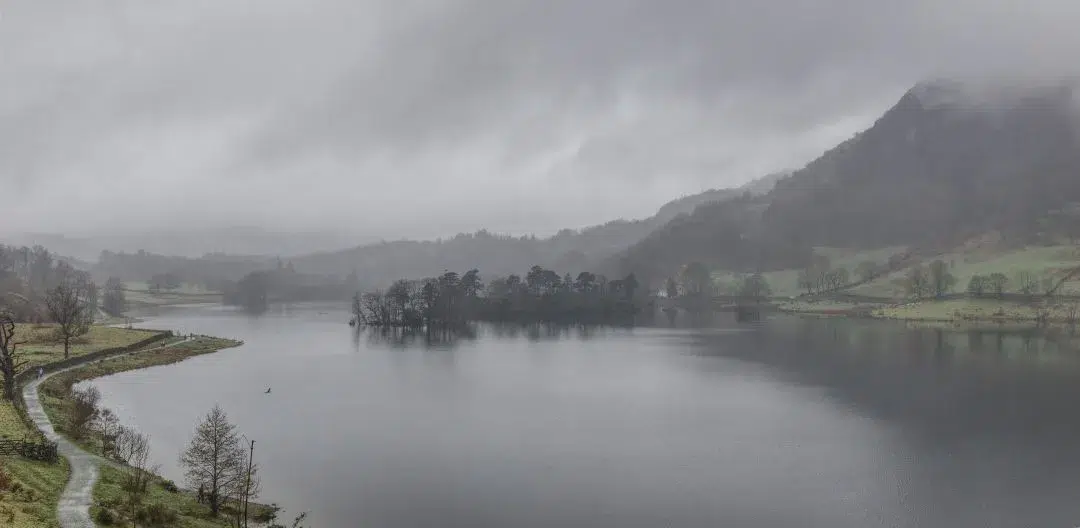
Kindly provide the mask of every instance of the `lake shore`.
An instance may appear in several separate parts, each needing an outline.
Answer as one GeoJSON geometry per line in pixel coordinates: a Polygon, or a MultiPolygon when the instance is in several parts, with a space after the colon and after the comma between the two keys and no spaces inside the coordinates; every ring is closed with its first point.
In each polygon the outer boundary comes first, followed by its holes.
{"type": "MultiPolygon", "coordinates": [[[[58,464],[32,460],[17,456],[11,456],[3,460],[3,470],[11,480],[11,487],[18,483],[18,487],[0,495],[0,519],[19,528],[54,527],[57,522],[57,504],[61,493],[71,474],[68,462],[62,457],[58,464]]],[[[118,329],[94,325],[88,334],[73,341],[69,361],[77,361],[84,357],[97,357],[112,350],[119,354],[127,347],[136,347],[143,343],[148,347],[155,346],[158,340],[166,337],[163,332],[118,329]]],[[[53,370],[51,366],[65,363],[63,346],[51,337],[52,325],[18,324],[16,330],[20,340],[24,341],[20,354],[27,363],[19,380],[18,394],[22,395],[22,385],[40,367],[53,370]]],[[[0,438],[40,441],[44,438],[22,407],[11,401],[0,400],[0,438]]]]}
{"type": "Polygon", "coordinates": [[[970,323],[1010,323],[1075,325],[1080,311],[1080,303],[1070,300],[1037,298],[1027,302],[1008,299],[962,297],[936,300],[913,301],[909,300],[898,300],[888,303],[855,303],[825,299],[809,301],[791,301],[778,304],[777,311],[794,315],[878,319],[902,322],[924,322],[961,324],[970,323]]]}
{"type": "MultiPolygon", "coordinates": [[[[172,336],[171,332],[122,329],[111,329],[106,333],[93,334],[98,340],[88,339],[86,362],[79,364],[76,356],[65,365],[71,369],[55,374],[40,383],[39,397],[46,414],[58,432],[89,453],[102,453],[102,442],[99,434],[90,434],[79,440],[72,439],[67,430],[67,418],[71,409],[70,388],[77,383],[122,372],[176,363],[192,357],[211,353],[241,345],[241,341],[203,336],[185,339],[172,336]],[[148,335],[157,338],[144,345],[127,349],[106,346],[99,342],[101,336],[108,336],[112,345],[118,343],[137,344],[147,340],[148,335]]],[[[18,508],[27,513],[17,516],[15,526],[22,528],[55,526],[57,502],[71,472],[65,459],[59,464],[49,464],[13,458],[4,462],[14,478],[34,494],[8,497],[9,506],[0,500],[0,515],[4,508],[18,508]],[[21,504],[14,503],[19,499],[24,499],[21,504]]],[[[147,495],[147,503],[159,503],[177,513],[184,526],[211,527],[232,525],[227,517],[207,518],[208,508],[197,502],[193,493],[176,489],[174,484],[156,475],[147,495]]],[[[119,464],[102,462],[102,473],[93,490],[94,503],[91,507],[91,516],[96,519],[98,515],[117,516],[118,497],[122,495],[122,474],[127,470],[119,464]]],[[[11,405],[5,405],[1,413],[0,434],[11,437],[41,434],[26,425],[25,414],[11,405]]],[[[253,513],[266,515],[269,507],[253,504],[253,513]]],[[[47,371],[56,362],[39,362],[47,371]]],[[[48,357],[52,351],[41,351],[40,355],[48,357]]]]}
{"type": "MultiPolygon", "coordinates": [[[[198,336],[161,347],[119,355],[53,376],[41,384],[41,400],[51,420],[60,432],[66,431],[66,419],[71,409],[70,390],[75,384],[122,372],[172,364],[197,356],[212,353],[242,345],[242,341],[204,336],[198,336]]],[[[181,526],[232,526],[231,518],[225,514],[216,519],[208,518],[209,508],[199,503],[191,490],[178,489],[175,484],[155,474],[145,500],[146,504],[160,504],[179,515],[181,526]]],[[[125,494],[123,487],[123,475],[126,470],[121,466],[101,465],[101,476],[93,490],[94,503],[89,511],[94,519],[101,515],[120,518],[118,509],[125,494]]],[[[75,442],[90,453],[102,453],[102,438],[95,433],[75,442]]],[[[252,503],[252,516],[264,515],[268,510],[267,506],[252,503]]]]}

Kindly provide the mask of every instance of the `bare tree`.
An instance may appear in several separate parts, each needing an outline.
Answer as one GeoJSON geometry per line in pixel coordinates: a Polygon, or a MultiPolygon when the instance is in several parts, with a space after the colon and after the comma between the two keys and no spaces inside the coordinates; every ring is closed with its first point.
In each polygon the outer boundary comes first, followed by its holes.
{"type": "Polygon", "coordinates": [[[970,278],[967,288],[967,293],[975,297],[982,297],[990,286],[988,277],[980,275],[975,275],[970,278]]]}
{"type": "Polygon", "coordinates": [[[102,438],[102,456],[108,456],[115,452],[117,436],[120,434],[120,426],[119,419],[112,410],[106,408],[101,411],[98,421],[99,431],[102,438]]]}
{"type": "Polygon", "coordinates": [[[1025,295],[1031,296],[1035,294],[1039,287],[1038,277],[1032,272],[1028,270],[1022,270],[1016,273],[1015,280],[1017,289],[1025,295]]]}
{"type": "Polygon", "coordinates": [[[21,342],[15,340],[16,326],[13,315],[6,311],[0,311],[0,371],[3,375],[3,393],[6,400],[13,401],[15,397],[16,385],[15,376],[20,372],[27,361],[21,358],[17,349],[21,342]]]}
{"type": "Polygon", "coordinates": [[[88,313],[87,306],[82,296],[82,290],[74,280],[64,280],[56,287],[48,291],[45,297],[46,308],[51,318],[57,325],[57,338],[64,343],[64,355],[66,360],[69,356],[71,339],[84,334],[88,332],[91,320],[88,313]]]}
{"type": "Polygon", "coordinates": [[[855,276],[861,281],[870,281],[877,277],[878,271],[878,266],[874,261],[868,260],[859,263],[855,269],[855,276]]]}
{"type": "Polygon", "coordinates": [[[90,386],[84,389],[72,389],[70,394],[72,403],[69,410],[68,433],[76,439],[82,438],[100,415],[98,405],[101,398],[100,392],[95,386],[90,386]]]}
{"type": "Polygon", "coordinates": [[[956,283],[956,279],[948,270],[948,265],[942,260],[935,260],[929,265],[928,276],[927,275],[929,293],[938,298],[942,297],[951,291],[956,283]]]}
{"type": "Polygon", "coordinates": [[[246,467],[241,468],[242,472],[234,481],[228,494],[236,504],[236,527],[241,528],[246,528],[248,524],[248,512],[251,499],[257,498],[261,490],[261,481],[258,474],[259,470],[258,464],[254,463],[253,456],[255,442],[251,440],[250,449],[247,455],[246,467]]]}
{"type": "Polygon", "coordinates": [[[998,272],[992,274],[987,277],[987,283],[988,289],[1000,298],[1003,296],[1010,280],[1002,273],[998,272]]]}
{"type": "Polygon", "coordinates": [[[123,488],[128,494],[128,501],[131,509],[133,521],[145,494],[149,483],[156,469],[150,465],[150,439],[148,435],[125,428],[124,433],[125,438],[124,445],[123,460],[130,468],[123,482],[123,488]]]}
{"type": "Polygon", "coordinates": [[[113,316],[120,316],[126,309],[126,300],[122,282],[117,277],[111,277],[106,281],[102,303],[102,307],[104,311],[113,316]]]}
{"type": "Polygon", "coordinates": [[[927,270],[922,265],[916,265],[911,267],[907,275],[906,282],[906,287],[910,296],[917,300],[921,300],[929,290],[930,280],[927,270]]]}
{"type": "Polygon", "coordinates": [[[206,496],[213,514],[217,515],[227,494],[244,474],[245,453],[241,446],[235,425],[230,423],[225,412],[216,405],[196,427],[195,434],[189,446],[180,456],[180,464],[185,468],[187,481],[192,488],[203,487],[206,491],[206,496]]]}
{"type": "Polygon", "coordinates": [[[1056,280],[1052,277],[1048,276],[1043,278],[1041,282],[1041,288],[1045,296],[1051,297],[1055,294],[1056,280]]]}

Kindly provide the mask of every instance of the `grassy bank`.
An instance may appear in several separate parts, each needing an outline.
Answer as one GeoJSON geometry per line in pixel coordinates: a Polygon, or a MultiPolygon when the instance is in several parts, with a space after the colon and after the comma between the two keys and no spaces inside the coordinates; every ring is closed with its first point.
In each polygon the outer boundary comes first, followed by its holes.
{"type": "MultiPolygon", "coordinates": [[[[235,518],[229,518],[235,511],[228,507],[224,508],[221,517],[211,517],[209,507],[198,502],[193,494],[188,491],[176,488],[171,482],[160,478],[154,478],[149,484],[142,502],[147,505],[159,505],[166,511],[175,514],[175,521],[168,525],[181,528],[217,528],[235,526],[235,518]]],[[[129,497],[124,485],[129,470],[120,466],[102,465],[98,482],[93,491],[94,504],[91,508],[91,515],[100,526],[122,526],[131,524],[125,517],[126,503],[129,497]],[[110,525],[100,521],[104,518],[116,519],[110,525]]],[[[272,508],[252,503],[248,508],[252,524],[264,524],[272,508]]]]}
{"type": "Polygon", "coordinates": [[[915,322],[970,323],[974,322],[995,323],[1021,323],[1029,325],[1036,323],[1072,324],[1080,314],[1080,303],[1069,300],[1058,300],[1023,302],[990,298],[962,298],[956,299],[917,301],[896,301],[892,303],[856,303],[828,300],[803,301],[799,300],[780,303],[777,308],[782,312],[796,314],[845,317],[866,317],[915,322]]]}
{"type": "Polygon", "coordinates": [[[968,298],[937,301],[924,301],[881,308],[874,311],[872,316],[884,318],[917,321],[973,321],[1030,322],[1043,321],[1051,323],[1068,323],[1075,320],[1080,313],[1080,304],[1072,301],[1021,302],[993,299],[976,299],[968,298]]]}
{"type": "Polygon", "coordinates": [[[786,313],[820,315],[846,316],[862,314],[880,305],[875,305],[859,304],[825,299],[809,301],[805,300],[788,301],[778,304],[778,310],[786,313]]]}
{"type": "Polygon", "coordinates": [[[15,528],[59,528],[59,523],[56,516],[56,508],[59,497],[69,477],[69,468],[67,462],[63,459],[57,464],[33,461],[13,457],[2,460],[0,470],[11,482],[0,498],[0,526],[9,526],[15,528]]]}

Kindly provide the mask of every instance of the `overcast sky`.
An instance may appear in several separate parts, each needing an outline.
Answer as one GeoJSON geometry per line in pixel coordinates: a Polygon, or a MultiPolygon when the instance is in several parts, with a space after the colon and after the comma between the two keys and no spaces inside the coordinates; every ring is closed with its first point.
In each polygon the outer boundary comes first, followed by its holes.
{"type": "Polygon", "coordinates": [[[97,0],[0,0],[0,230],[87,232],[234,225],[352,230],[362,235],[428,237],[487,227],[498,232],[546,232],[624,217],[645,217],[670,198],[708,188],[739,184],[774,170],[799,166],[866,126],[918,80],[933,76],[1011,73],[1054,74],[1076,66],[1080,3],[1074,0],[578,0],[97,0]]]}

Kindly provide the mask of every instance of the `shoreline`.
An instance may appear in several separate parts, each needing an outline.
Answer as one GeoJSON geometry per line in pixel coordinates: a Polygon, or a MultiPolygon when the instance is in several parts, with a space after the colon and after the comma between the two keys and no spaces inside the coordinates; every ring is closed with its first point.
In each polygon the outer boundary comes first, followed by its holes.
{"type": "Polygon", "coordinates": [[[1074,326],[1080,323],[1080,303],[1073,299],[1067,299],[1037,296],[1022,300],[1007,298],[955,296],[947,298],[918,301],[895,299],[890,302],[848,302],[843,300],[823,299],[778,303],[775,308],[776,312],[798,316],[826,317],[850,319],[867,319],[899,322],[951,324],[961,326],[966,324],[987,325],[1074,326]]]}
{"type": "MultiPolygon", "coordinates": [[[[19,406],[21,414],[34,424],[35,433],[70,447],[61,458],[61,465],[67,467],[67,480],[57,502],[47,504],[54,509],[61,526],[74,525],[72,515],[79,516],[79,522],[97,520],[103,509],[109,510],[104,515],[117,514],[109,509],[119,504],[116,499],[121,484],[119,476],[128,471],[128,466],[101,455],[101,436],[93,433],[80,440],[70,437],[64,425],[70,403],[70,388],[76,384],[123,372],[177,363],[196,356],[205,355],[240,346],[244,341],[206,336],[179,338],[170,331],[150,330],[155,332],[153,339],[136,347],[108,350],[41,366],[49,373],[39,381],[34,372],[26,372],[19,383],[19,394],[27,399],[33,398],[39,415],[35,421],[31,410],[24,404],[19,406]]],[[[173,483],[161,475],[154,475],[147,497],[147,504],[154,502],[170,506],[184,520],[200,507],[192,490],[178,490],[173,483]]],[[[231,526],[229,515],[224,515],[214,520],[198,517],[199,521],[216,526],[231,526]]],[[[252,502],[253,512],[265,514],[272,511],[270,506],[252,502]]]]}

